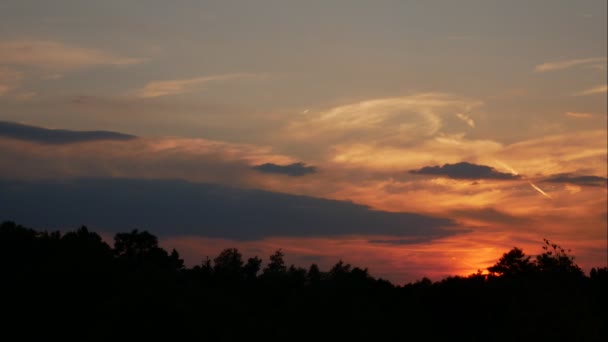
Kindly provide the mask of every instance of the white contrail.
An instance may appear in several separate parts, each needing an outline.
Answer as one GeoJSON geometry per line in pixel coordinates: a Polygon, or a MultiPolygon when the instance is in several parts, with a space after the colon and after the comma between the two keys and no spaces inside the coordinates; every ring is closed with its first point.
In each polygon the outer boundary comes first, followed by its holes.
{"type": "Polygon", "coordinates": [[[531,182],[529,180],[528,182],[530,185],[531,186],[540,193],[546,197],[550,199],[554,199],[551,196],[546,193],[541,189],[531,182]]]}
{"type": "Polygon", "coordinates": [[[513,174],[515,175],[519,175],[519,173],[508,165],[498,160],[495,160],[495,162],[499,164],[503,167],[508,170],[513,174]]]}
{"type": "MultiPolygon", "coordinates": [[[[544,196],[550,199],[554,199],[553,198],[537,186],[530,181],[528,181],[529,185],[534,189],[544,196]]],[[[503,162],[499,161],[500,160],[495,160],[495,162],[499,164],[503,167],[509,170],[512,174],[517,175],[519,175],[519,173],[511,167],[503,162]]]]}

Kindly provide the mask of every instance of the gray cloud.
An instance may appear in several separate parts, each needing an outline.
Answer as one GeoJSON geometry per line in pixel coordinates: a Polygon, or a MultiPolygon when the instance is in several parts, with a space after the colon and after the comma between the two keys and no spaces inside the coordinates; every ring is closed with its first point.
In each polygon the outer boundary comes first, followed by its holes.
{"type": "Polygon", "coordinates": [[[466,162],[461,162],[454,164],[445,164],[442,166],[427,166],[417,170],[410,170],[409,172],[413,174],[444,176],[455,179],[489,179],[506,180],[519,179],[521,176],[508,173],[502,173],[489,166],[474,164],[466,162]]]}
{"type": "Polygon", "coordinates": [[[563,173],[559,174],[555,174],[544,180],[544,182],[559,183],[567,183],[579,185],[584,186],[606,186],[608,179],[604,177],[589,175],[575,175],[568,173],[563,173]]]}
{"type": "Polygon", "coordinates": [[[366,206],[347,202],[257,190],[243,189],[219,185],[172,180],[139,180],[106,178],[63,181],[14,181],[0,180],[0,202],[2,206],[0,220],[10,220],[42,229],[63,229],[76,227],[83,224],[100,231],[113,232],[127,231],[135,228],[146,229],[161,236],[193,235],[206,237],[244,240],[259,239],[272,236],[296,237],[358,235],[379,235],[401,239],[420,239],[425,240],[456,234],[465,231],[456,229],[456,223],[449,219],[410,213],[400,213],[372,210],[366,206]]]}
{"type": "Polygon", "coordinates": [[[291,164],[287,165],[280,165],[272,163],[267,163],[259,165],[254,166],[253,169],[263,173],[283,174],[290,176],[304,176],[304,175],[316,173],[317,171],[316,167],[312,166],[307,166],[301,162],[291,164]]]}
{"type": "Polygon", "coordinates": [[[121,133],[106,131],[76,131],[57,129],[49,129],[33,126],[4,121],[0,121],[0,137],[2,137],[48,144],[65,144],[90,141],[107,140],[129,140],[137,137],[121,133]]]}

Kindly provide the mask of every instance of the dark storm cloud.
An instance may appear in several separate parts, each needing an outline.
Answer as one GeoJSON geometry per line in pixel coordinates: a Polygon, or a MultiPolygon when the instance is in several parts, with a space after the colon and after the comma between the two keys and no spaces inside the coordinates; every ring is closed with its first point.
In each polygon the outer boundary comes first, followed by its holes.
{"type": "Polygon", "coordinates": [[[417,170],[411,170],[410,173],[415,174],[444,176],[455,179],[487,179],[506,180],[519,179],[520,176],[508,173],[502,173],[489,166],[474,164],[466,162],[461,162],[454,164],[445,164],[442,166],[427,166],[417,170]]]}
{"type": "Polygon", "coordinates": [[[9,138],[48,144],[65,144],[90,141],[107,140],[128,140],[136,138],[135,136],[115,132],[105,131],[77,131],[54,129],[50,129],[4,121],[0,121],[0,137],[5,137],[9,138]]]}
{"type": "Polygon", "coordinates": [[[300,162],[291,164],[287,165],[280,165],[271,163],[267,163],[259,165],[254,166],[253,169],[263,173],[281,174],[291,176],[303,176],[308,174],[312,174],[317,172],[316,167],[312,166],[307,166],[303,163],[300,162]]]}
{"type": "Polygon", "coordinates": [[[300,237],[354,235],[381,235],[404,239],[427,239],[451,235],[464,231],[452,229],[456,226],[453,220],[411,213],[397,213],[372,210],[368,207],[348,202],[209,184],[172,180],[89,179],[60,182],[46,182],[0,181],[0,221],[10,220],[41,229],[72,229],[83,224],[100,231],[119,232],[135,229],[146,229],[161,236],[190,235],[245,240],[276,236],[300,237]]]}
{"type": "Polygon", "coordinates": [[[579,185],[584,186],[606,186],[608,179],[604,177],[589,175],[575,175],[568,173],[564,173],[560,174],[556,174],[548,177],[544,182],[559,183],[567,183],[579,185]]]}

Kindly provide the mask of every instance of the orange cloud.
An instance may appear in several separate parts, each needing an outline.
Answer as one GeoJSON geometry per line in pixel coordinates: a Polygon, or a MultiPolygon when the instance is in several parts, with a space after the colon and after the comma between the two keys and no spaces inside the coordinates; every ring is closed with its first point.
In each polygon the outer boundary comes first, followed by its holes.
{"type": "Polygon", "coordinates": [[[409,169],[432,164],[455,163],[465,160],[476,160],[480,156],[493,154],[501,150],[502,144],[488,140],[471,140],[464,138],[464,135],[454,135],[438,134],[433,137],[405,147],[371,143],[359,143],[334,145],[331,150],[333,162],[354,165],[360,167],[381,170],[409,169]]]}

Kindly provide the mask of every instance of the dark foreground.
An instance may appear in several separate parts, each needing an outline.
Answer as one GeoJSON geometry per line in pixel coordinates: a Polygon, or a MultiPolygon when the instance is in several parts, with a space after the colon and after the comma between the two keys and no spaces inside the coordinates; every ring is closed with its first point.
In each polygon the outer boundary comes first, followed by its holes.
{"type": "Polygon", "coordinates": [[[262,260],[256,257],[244,260],[236,249],[227,249],[214,259],[186,269],[176,250],[169,253],[158,247],[156,237],[144,231],[116,234],[113,248],[104,243],[98,235],[83,228],[66,234],[39,232],[6,222],[0,226],[1,320],[2,336],[13,336],[10,340],[28,340],[39,338],[46,340],[117,341],[128,340],[267,341],[422,340],[506,341],[608,341],[608,268],[594,269],[586,276],[561,247],[545,241],[544,252],[533,259],[515,247],[489,268],[490,275],[475,274],[467,277],[452,277],[433,283],[427,279],[400,287],[370,276],[366,270],[340,262],[325,273],[314,264],[308,269],[285,266],[281,252],[277,251],[262,270],[262,260]]]}

